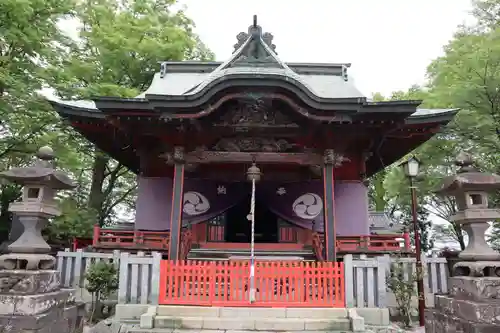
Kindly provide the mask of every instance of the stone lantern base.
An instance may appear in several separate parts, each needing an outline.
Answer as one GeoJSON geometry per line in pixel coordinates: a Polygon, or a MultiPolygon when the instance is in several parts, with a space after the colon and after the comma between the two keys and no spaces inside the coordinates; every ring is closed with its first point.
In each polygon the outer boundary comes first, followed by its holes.
{"type": "Polygon", "coordinates": [[[463,276],[449,278],[449,287],[450,293],[447,295],[435,295],[435,308],[426,310],[425,314],[426,318],[425,328],[427,333],[496,333],[500,332],[500,278],[496,277],[477,277],[463,276]]]}
{"type": "Polygon", "coordinates": [[[0,326],[10,333],[26,332],[35,333],[46,333],[50,332],[67,333],[73,333],[80,324],[83,306],[75,302],[74,289],[61,289],[59,272],[52,270],[29,271],[25,270],[1,270],[0,275],[0,326]]]}

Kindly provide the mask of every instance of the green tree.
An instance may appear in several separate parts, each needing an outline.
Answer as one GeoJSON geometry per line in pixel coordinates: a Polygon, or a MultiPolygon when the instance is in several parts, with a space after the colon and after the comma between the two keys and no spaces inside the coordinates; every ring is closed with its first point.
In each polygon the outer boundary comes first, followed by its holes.
{"type": "MultiPolygon", "coordinates": [[[[396,166],[399,162],[389,166],[370,178],[369,192],[372,205],[377,211],[384,211],[395,220],[404,225],[408,226],[413,240],[413,233],[411,207],[411,200],[408,181],[404,176],[399,167],[396,166]]],[[[426,200],[428,193],[431,193],[431,185],[426,183],[424,177],[418,177],[418,194],[419,201],[417,213],[420,230],[421,240],[421,248],[426,251],[432,248],[434,243],[430,227],[431,223],[429,219],[430,212],[426,209],[423,209],[428,205],[426,200]]],[[[428,100],[430,95],[428,90],[420,86],[414,85],[407,91],[397,91],[386,97],[379,93],[373,94],[373,100],[377,101],[392,100],[428,100]]]]}
{"type": "MultiPolygon", "coordinates": [[[[57,61],[60,53],[69,42],[66,36],[58,30],[56,23],[60,20],[72,15],[75,3],[69,0],[20,1],[14,0],[2,0],[0,4],[0,171],[16,166],[23,166],[30,162],[32,155],[40,145],[51,140],[51,133],[57,131],[58,125],[54,114],[48,105],[38,92],[43,87],[44,83],[41,73],[45,67],[57,61]]],[[[10,215],[7,210],[10,203],[16,200],[20,196],[19,188],[10,184],[0,184],[0,228],[7,231],[10,226],[10,215]]]]}
{"type": "MultiPolygon", "coordinates": [[[[457,146],[467,149],[474,157],[478,168],[482,171],[500,173],[500,104],[500,94],[498,90],[500,83],[500,28],[498,24],[498,13],[491,9],[500,7],[499,1],[477,1],[475,11],[478,22],[477,29],[461,29],[446,47],[444,56],[435,60],[429,68],[429,75],[434,92],[445,103],[452,104],[463,109],[459,116],[450,129],[449,133],[453,136],[457,146]]],[[[500,238],[498,224],[493,230],[491,241],[500,238]]],[[[493,196],[492,203],[499,205],[500,192],[493,196]]]]}
{"type": "MultiPolygon", "coordinates": [[[[159,67],[158,61],[203,60],[213,59],[213,55],[193,31],[193,22],[181,11],[174,11],[172,7],[176,2],[171,0],[99,0],[95,1],[82,1],[77,8],[76,15],[81,24],[78,43],[71,48],[67,58],[62,59],[60,66],[53,67],[49,77],[53,79],[52,85],[61,97],[73,99],[85,99],[97,96],[135,97],[147,89],[159,67]]],[[[86,208],[96,213],[96,220],[102,225],[112,220],[117,207],[128,202],[131,206],[136,187],[134,176],[121,164],[89,145],[83,145],[82,158],[90,168],[83,172],[82,179],[88,179],[87,187],[81,189],[87,192],[86,208]]]]}

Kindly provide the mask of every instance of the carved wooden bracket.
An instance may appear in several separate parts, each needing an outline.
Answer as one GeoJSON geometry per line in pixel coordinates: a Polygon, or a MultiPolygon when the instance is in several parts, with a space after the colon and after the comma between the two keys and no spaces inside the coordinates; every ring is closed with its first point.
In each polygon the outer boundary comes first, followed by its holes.
{"type": "Polygon", "coordinates": [[[326,149],[324,155],[323,160],[324,164],[332,165],[335,167],[339,167],[341,166],[343,162],[347,162],[351,160],[343,155],[343,154],[335,152],[333,149],[326,149]]]}

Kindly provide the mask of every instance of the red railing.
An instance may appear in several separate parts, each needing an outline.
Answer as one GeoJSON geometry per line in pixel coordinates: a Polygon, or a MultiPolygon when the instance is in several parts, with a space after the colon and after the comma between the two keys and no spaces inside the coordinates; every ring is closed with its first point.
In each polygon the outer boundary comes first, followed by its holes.
{"type": "Polygon", "coordinates": [[[82,249],[92,245],[93,243],[93,239],[87,238],[81,238],[75,237],[73,238],[72,247],[72,251],[77,251],[78,249],[82,249]]]}
{"type": "MultiPolygon", "coordinates": [[[[359,236],[336,236],[336,251],[342,253],[359,253],[382,252],[411,252],[410,237],[406,231],[403,235],[381,235],[359,236]]],[[[312,247],[318,261],[322,261],[325,260],[325,239],[323,233],[313,232],[312,235],[312,247]]]]}
{"type": "MultiPolygon", "coordinates": [[[[169,231],[159,232],[128,230],[102,229],[98,226],[95,226],[92,244],[95,247],[119,249],[124,248],[167,251],[169,244],[169,231]]],[[[337,252],[346,253],[393,252],[411,252],[409,233],[401,235],[381,235],[359,236],[337,236],[336,241],[337,252]],[[403,248],[401,245],[403,239],[403,248]]],[[[320,233],[312,233],[312,245],[318,260],[322,260],[324,253],[324,234],[320,233]]],[[[280,242],[288,242],[293,243],[297,242],[297,237],[296,230],[292,228],[280,228],[279,235],[280,242]]],[[[181,244],[183,254],[182,259],[192,247],[193,237],[191,230],[188,234],[184,229],[181,244]],[[185,238],[189,235],[189,239],[185,238]]],[[[213,240],[218,239],[222,237],[219,229],[213,229],[215,233],[213,240]]]]}
{"type": "Polygon", "coordinates": [[[248,261],[225,261],[219,262],[197,261],[166,261],[161,262],[159,304],[173,304],[215,306],[297,307],[345,307],[344,288],[344,271],[343,264],[330,262],[314,263],[290,261],[271,262],[267,261],[256,262],[255,271],[255,300],[251,302],[249,296],[249,279],[250,269],[248,261]]]}
{"type": "Polygon", "coordinates": [[[367,236],[336,236],[336,246],[338,252],[385,252],[396,251],[400,252],[407,247],[401,247],[401,240],[404,235],[371,235],[367,236]]]}
{"type": "Polygon", "coordinates": [[[168,250],[170,234],[168,231],[160,232],[129,230],[106,229],[102,229],[97,224],[94,228],[93,241],[92,245],[95,247],[119,249],[120,248],[147,249],[145,250],[161,250],[165,251],[168,250]]]}

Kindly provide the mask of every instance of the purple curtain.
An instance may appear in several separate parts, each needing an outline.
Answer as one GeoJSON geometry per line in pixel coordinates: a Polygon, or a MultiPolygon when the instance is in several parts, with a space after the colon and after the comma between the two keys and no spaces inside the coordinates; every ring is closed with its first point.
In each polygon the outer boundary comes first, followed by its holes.
{"type": "Polygon", "coordinates": [[[170,219],[172,195],[172,179],[166,178],[138,177],[138,194],[136,204],[135,229],[147,231],[162,231],[169,230],[170,226],[170,219]]]}
{"type": "MultiPolygon", "coordinates": [[[[271,211],[284,220],[301,227],[323,232],[324,228],[323,205],[323,181],[318,181],[279,183],[262,181],[257,184],[257,196],[258,204],[266,204],[271,211]]],[[[183,224],[194,224],[206,221],[223,213],[249,196],[251,187],[247,182],[235,183],[186,179],[184,188],[183,224]]],[[[168,178],[148,178],[138,177],[139,188],[136,209],[136,229],[156,231],[169,230],[172,194],[172,180],[168,178]]],[[[368,211],[368,195],[366,186],[360,182],[336,182],[335,187],[335,213],[337,235],[356,235],[369,234],[368,211]]]]}
{"type": "MultiPolygon", "coordinates": [[[[258,186],[262,186],[265,192],[268,206],[271,211],[283,219],[298,226],[320,232],[324,232],[323,197],[323,182],[318,180],[317,181],[282,183],[262,183],[258,186]]],[[[364,235],[368,234],[369,227],[368,220],[368,191],[365,185],[361,182],[356,182],[336,182],[334,190],[335,192],[335,219],[336,233],[343,236],[358,235],[364,235]]]]}
{"type": "MultiPolygon", "coordinates": [[[[184,185],[183,225],[200,223],[223,213],[248,195],[248,191],[242,190],[246,183],[236,183],[218,182],[203,180],[194,180],[186,179],[184,185]]],[[[170,229],[170,223],[172,192],[172,179],[168,178],[154,178],[138,177],[138,196],[136,204],[136,216],[135,229],[140,230],[163,231],[170,229]]]]}
{"type": "Polygon", "coordinates": [[[206,180],[186,180],[184,188],[183,224],[191,223],[193,224],[203,222],[211,219],[223,213],[232,207],[237,204],[249,194],[245,189],[246,183],[231,183],[217,182],[206,180]]]}
{"type": "Polygon", "coordinates": [[[258,186],[262,188],[263,193],[266,197],[266,201],[270,210],[281,218],[291,223],[304,228],[311,229],[319,231],[323,231],[323,183],[320,181],[310,181],[306,182],[278,183],[269,183],[261,182],[258,186]]]}

